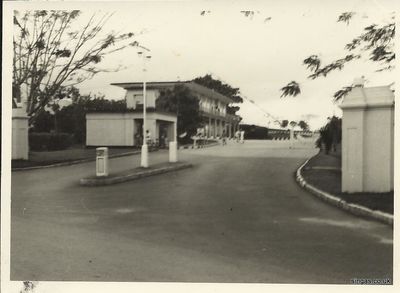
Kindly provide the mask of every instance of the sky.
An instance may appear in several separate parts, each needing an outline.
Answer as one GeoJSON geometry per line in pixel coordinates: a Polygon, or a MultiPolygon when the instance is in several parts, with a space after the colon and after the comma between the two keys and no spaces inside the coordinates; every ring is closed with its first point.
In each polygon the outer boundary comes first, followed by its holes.
{"type": "Polygon", "coordinates": [[[246,98],[238,114],[242,116],[244,123],[276,127],[265,113],[266,112],[279,119],[298,120],[307,120],[313,129],[317,129],[325,123],[328,116],[341,115],[341,109],[332,102],[332,96],[337,90],[352,83],[355,78],[363,75],[367,80],[366,86],[385,85],[394,81],[394,71],[377,73],[377,65],[370,62],[367,56],[347,66],[341,71],[313,81],[306,78],[310,73],[302,63],[305,58],[313,54],[319,55],[324,63],[346,56],[344,45],[362,32],[363,28],[373,23],[384,23],[390,20],[395,1],[381,0],[313,1],[284,1],[179,1],[121,2],[117,4],[94,4],[89,2],[79,7],[84,11],[76,25],[84,24],[94,11],[99,15],[109,12],[115,13],[101,32],[105,34],[110,31],[139,33],[136,40],[150,49],[152,58],[148,63],[146,77],[144,77],[142,60],[138,57],[136,49],[130,48],[106,57],[102,63],[102,67],[111,68],[123,65],[125,69],[110,73],[102,73],[80,85],[81,93],[103,94],[110,99],[123,99],[125,91],[109,84],[120,82],[157,81],[190,80],[196,77],[209,74],[235,87],[239,87],[242,95],[246,98]],[[302,94],[296,97],[281,98],[280,89],[292,80],[300,82],[302,94]],[[338,15],[349,10],[356,13],[349,25],[337,22],[338,15]],[[247,10],[254,11],[254,17],[246,17],[240,12],[247,10]],[[201,11],[208,11],[202,17],[201,11]]]}

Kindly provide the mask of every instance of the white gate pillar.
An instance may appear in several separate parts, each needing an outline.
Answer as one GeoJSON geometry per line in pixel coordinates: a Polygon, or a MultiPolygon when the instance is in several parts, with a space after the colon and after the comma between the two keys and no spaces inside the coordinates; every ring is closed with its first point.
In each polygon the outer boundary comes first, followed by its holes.
{"type": "Polygon", "coordinates": [[[28,157],[29,151],[28,128],[28,123],[29,119],[24,109],[20,108],[16,108],[12,110],[12,159],[19,159],[28,160],[29,156],[28,157]]]}
{"type": "Polygon", "coordinates": [[[387,192],[393,190],[393,182],[394,142],[394,94],[389,86],[364,88],[361,84],[357,84],[344,99],[340,107],[343,109],[342,128],[342,192],[387,192]]]}

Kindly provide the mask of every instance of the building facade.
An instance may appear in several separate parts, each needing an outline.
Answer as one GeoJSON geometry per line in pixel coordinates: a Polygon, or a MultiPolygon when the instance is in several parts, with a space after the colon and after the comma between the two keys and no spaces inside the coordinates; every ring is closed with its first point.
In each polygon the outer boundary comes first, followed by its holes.
{"type": "MultiPolygon", "coordinates": [[[[160,111],[156,106],[156,101],[160,95],[161,91],[175,86],[181,84],[189,88],[192,94],[198,98],[202,121],[199,130],[206,137],[211,139],[221,137],[224,131],[227,137],[233,137],[235,132],[238,130],[241,118],[237,115],[232,115],[227,113],[227,106],[235,101],[212,90],[192,82],[148,82],[146,85],[146,104],[147,116],[146,120],[147,128],[151,141],[157,144],[164,143],[168,141],[174,141],[176,136],[181,134],[176,132],[177,126],[177,118],[175,114],[167,113],[160,111]]],[[[133,82],[131,83],[117,83],[111,84],[126,89],[125,99],[127,106],[127,113],[88,113],[86,116],[87,132],[86,144],[89,146],[141,146],[143,137],[143,82],[133,82]],[[114,131],[117,129],[121,129],[121,131],[114,131]]]]}
{"type": "MultiPolygon", "coordinates": [[[[147,108],[154,109],[157,111],[156,106],[156,101],[159,96],[161,91],[175,86],[180,84],[188,87],[192,94],[198,98],[202,121],[201,127],[205,136],[208,138],[216,138],[221,137],[224,131],[227,137],[233,137],[235,132],[239,129],[240,116],[227,113],[227,106],[235,102],[233,100],[215,91],[200,85],[193,82],[150,82],[146,84],[146,96],[147,108]]],[[[137,109],[143,109],[143,83],[119,83],[111,84],[123,88],[127,91],[125,97],[128,108],[137,109]]]]}

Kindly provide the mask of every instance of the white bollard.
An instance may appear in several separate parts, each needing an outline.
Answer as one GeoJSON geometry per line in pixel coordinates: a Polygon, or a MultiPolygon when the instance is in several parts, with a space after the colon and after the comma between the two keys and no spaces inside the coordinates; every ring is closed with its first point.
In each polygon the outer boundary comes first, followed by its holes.
{"type": "Polygon", "coordinates": [[[148,145],[146,144],[147,145],[142,145],[141,150],[141,167],[146,168],[149,166],[148,149],[148,145]]]}
{"type": "Polygon", "coordinates": [[[108,176],[109,172],[108,165],[108,148],[106,147],[98,147],[100,148],[96,148],[96,176],[99,177],[104,177],[108,176]]]}
{"type": "Polygon", "coordinates": [[[178,161],[177,148],[177,142],[175,141],[169,143],[169,162],[173,163],[178,161]]]}

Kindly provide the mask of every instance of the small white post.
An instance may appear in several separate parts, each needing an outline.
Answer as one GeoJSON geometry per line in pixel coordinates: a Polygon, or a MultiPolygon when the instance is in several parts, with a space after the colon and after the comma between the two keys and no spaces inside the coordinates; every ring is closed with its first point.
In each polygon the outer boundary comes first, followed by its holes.
{"type": "MultiPolygon", "coordinates": [[[[144,143],[141,148],[141,167],[146,168],[149,166],[148,151],[148,145],[144,143]]],[[[145,137],[144,140],[146,139],[145,137]]]]}
{"type": "Polygon", "coordinates": [[[96,149],[96,176],[99,177],[104,177],[108,176],[109,172],[108,163],[108,148],[106,147],[100,147],[96,149]]]}
{"type": "Polygon", "coordinates": [[[171,141],[173,142],[169,142],[169,162],[174,163],[178,161],[177,148],[177,141],[171,141]]]}

